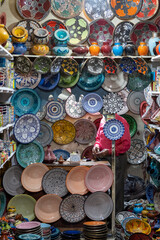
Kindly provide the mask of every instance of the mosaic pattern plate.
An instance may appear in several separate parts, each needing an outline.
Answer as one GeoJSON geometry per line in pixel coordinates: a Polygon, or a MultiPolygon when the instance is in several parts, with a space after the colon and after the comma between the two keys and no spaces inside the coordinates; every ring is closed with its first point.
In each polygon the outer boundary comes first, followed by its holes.
{"type": "Polygon", "coordinates": [[[36,142],[37,141],[44,147],[45,147],[51,143],[53,139],[53,132],[51,128],[48,124],[44,122],[40,122],[40,131],[38,137],[36,138],[36,142]]]}
{"type": "Polygon", "coordinates": [[[105,65],[104,67],[105,71],[109,74],[115,74],[117,70],[117,65],[115,61],[111,58],[107,57],[106,56],[103,60],[105,65]]]}
{"type": "Polygon", "coordinates": [[[78,62],[74,59],[70,58],[68,59],[64,59],[62,62],[61,68],[62,72],[66,74],[67,75],[72,76],[77,75],[79,67],[78,62]]]}
{"type": "Polygon", "coordinates": [[[38,119],[35,115],[31,114],[25,114],[19,118],[18,119],[15,124],[13,129],[14,135],[17,141],[21,143],[26,144],[31,142],[38,136],[40,129],[40,123],[38,119]]]}
{"type": "Polygon", "coordinates": [[[86,113],[86,112],[83,107],[82,105],[82,101],[84,96],[82,95],[80,95],[79,100],[80,101],[76,101],[76,98],[74,94],[71,95],[71,96],[67,98],[65,105],[65,108],[66,112],[70,117],[75,118],[79,118],[83,117],[86,113]]]}
{"type": "Polygon", "coordinates": [[[86,63],[87,70],[90,74],[95,75],[101,74],[104,70],[104,63],[102,59],[95,57],[91,57],[93,58],[88,59],[86,63]]]}
{"type": "Polygon", "coordinates": [[[46,56],[40,56],[38,57],[34,60],[33,65],[34,70],[41,74],[45,74],[49,72],[51,67],[52,62],[50,58],[46,56]]]}
{"type": "Polygon", "coordinates": [[[44,151],[42,146],[36,141],[34,141],[28,144],[19,144],[17,148],[16,155],[17,160],[20,165],[24,168],[25,168],[29,165],[35,163],[42,163],[44,159],[44,151]]]}
{"type": "Polygon", "coordinates": [[[56,121],[52,126],[53,133],[54,137],[53,135],[53,140],[58,144],[68,144],[74,140],[76,132],[74,125],[70,122],[66,120],[58,120],[60,121],[56,121]]]}
{"type": "Polygon", "coordinates": [[[76,17],[72,18],[71,18],[65,21],[65,24],[69,33],[70,37],[68,44],[72,46],[80,45],[80,44],[84,43],[87,39],[89,35],[89,26],[87,21],[83,18],[79,16],[76,17]]]}
{"type": "Polygon", "coordinates": [[[95,124],[89,120],[85,119],[81,119],[77,121],[74,124],[76,131],[75,141],[76,141],[81,144],[88,144],[93,141],[95,140],[97,130],[95,124]]]}
{"type": "Polygon", "coordinates": [[[95,20],[90,23],[90,34],[88,38],[88,42],[91,46],[92,42],[97,42],[100,48],[103,44],[103,42],[108,42],[109,45],[113,44],[112,43],[112,38],[114,29],[114,25],[108,20],[104,19],[97,19],[99,20],[95,20]]]}
{"type": "Polygon", "coordinates": [[[99,95],[95,93],[90,93],[88,94],[84,97],[82,101],[82,105],[86,112],[91,113],[95,113],[100,111],[103,106],[103,101],[100,95],[99,95]]]}
{"type": "Polygon", "coordinates": [[[28,58],[24,56],[18,56],[15,61],[15,66],[16,70],[23,74],[27,74],[31,71],[32,67],[32,63],[29,58],[28,58]]]}
{"type": "Polygon", "coordinates": [[[16,81],[16,88],[20,89],[23,88],[29,88],[33,89],[37,87],[41,79],[41,75],[35,71],[33,69],[30,73],[26,74],[22,74],[15,71],[14,73],[14,77],[16,81]]]}
{"type": "Polygon", "coordinates": [[[61,155],[63,159],[66,160],[70,157],[70,153],[68,151],[61,149],[55,149],[57,150],[53,150],[53,152],[58,160],[59,160],[59,159],[61,155]]]}
{"type": "Polygon", "coordinates": [[[41,75],[41,79],[38,85],[38,87],[42,90],[46,91],[50,91],[54,89],[58,84],[60,79],[60,73],[59,73],[55,75],[51,73],[47,73],[49,74],[43,74],[41,75]]]}
{"type": "Polygon", "coordinates": [[[127,104],[130,111],[135,114],[139,115],[140,111],[140,106],[141,102],[145,100],[145,98],[143,92],[137,92],[133,91],[129,93],[127,100],[127,104]]]}
{"type": "Polygon", "coordinates": [[[107,121],[104,126],[103,128],[103,132],[106,137],[107,138],[111,140],[116,140],[120,139],[123,135],[125,130],[124,126],[122,122],[116,119],[112,119],[108,121],[107,121]]]}
{"type": "Polygon", "coordinates": [[[149,68],[149,67],[146,62],[145,62],[143,58],[139,57],[137,58],[135,58],[134,61],[135,61],[137,66],[137,70],[138,72],[143,74],[144,76],[146,74],[149,68]]]}
{"type": "Polygon", "coordinates": [[[159,1],[157,0],[143,0],[143,3],[140,11],[137,15],[136,17],[140,20],[144,21],[149,19],[153,17],[154,17],[155,13],[156,14],[159,7],[159,1]]]}
{"type": "Polygon", "coordinates": [[[131,142],[131,146],[129,150],[127,152],[127,161],[131,164],[139,164],[143,162],[146,158],[146,151],[145,146],[143,141],[139,139],[132,139],[131,142]]]}
{"type": "Polygon", "coordinates": [[[124,72],[128,74],[131,74],[136,71],[137,67],[136,63],[135,63],[134,59],[133,59],[130,57],[124,57],[120,59],[120,67],[122,70],[124,72]]]}
{"type": "Polygon", "coordinates": [[[82,11],[83,6],[82,5],[82,0],[62,0],[60,1],[56,0],[52,0],[51,9],[53,13],[54,14],[61,18],[66,19],[74,17],[80,15],[80,14],[82,11]]]}
{"type": "Polygon", "coordinates": [[[129,125],[129,129],[131,138],[134,136],[137,131],[137,123],[134,117],[130,116],[130,115],[125,114],[121,116],[127,121],[129,125]]]}
{"type": "Polygon", "coordinates": [[[46,120],[50,122],[54,122],[58,120],[64,119],[64,118],[66,115],[64,104],[64,102],[63,101],[59,99],[59,100],[56,101],[52,100],[48,102],[46,106],[47,108],[47,112],[45,118],[46,120]]]}
{"type": "Polygon", "coordinates": [[[124,88],[124,89],[118,92],[118,94],[121,98],[123,101],[123,108],[118,112],[116,113],[119,115],[121,115],[127,113],[129,110],[127,104],[127,99],[129,92],[130,91],[126,88],[124,88]]]}
{"type": "Polygon", "coordinates": [[[0,207],[1,205],[0,212],[0,217],[2,217],[4,213],[6,206],[6,196],[4,192],[0,191],[0,207]]]}
{"type": "Polygon", "coordinates": [[[66,182],[66,177],[68,173],[66,170],[59,168],[55,168],[50,170],[43,176],[42,183],[42,187],[45,193],[48,194],[55,194],[61,197],[65,196],[68,192],[67,188],[66,187],[65,180],[66,182]]]}
{"type": "Polygon", "coordinates": [[[66,221],[70,223],[76,223],[82,221],[86,216],[85,212],[84,211],[84,207],[85,197],[77,194],[72,194],[64,199],[61,203],[60,208],[60,214],[62,218],[66,221]]]}
{"type": "Polygon", "coordinates": [[[47,17],[50,11],[51,5],[51,0],[41,0],[41,2],[38,1],[40,0],[16,0],[16,5],[18,12],[22,18],[32,19],[35,20],[40,21],[47,17]]]}
{"type": "Polygon", "coordinates": [[[122,98],[116,93],[111,93],[113,92],[109,93],[104,96],[103,97],[103,111],[105,111],[105,112],[110,114],[114,114],[118,112],[123,109],[124,105],[124,102],[122,98]]]}

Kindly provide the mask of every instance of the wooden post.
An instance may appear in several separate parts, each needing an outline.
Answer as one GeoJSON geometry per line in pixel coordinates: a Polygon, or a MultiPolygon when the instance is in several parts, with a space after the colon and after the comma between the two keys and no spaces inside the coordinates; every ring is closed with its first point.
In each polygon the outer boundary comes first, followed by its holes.
{"type": "Polygon", "coordinates": [[[112,220],[111,230],[113,237],[115,234],[115,213],[116,197],[116,161],[115,146],[115,141],[112,141],[112,171],[114,176],[114,180],[112,186],[112,194],[113,206],[112,217],[111,222],[112,220]]]}

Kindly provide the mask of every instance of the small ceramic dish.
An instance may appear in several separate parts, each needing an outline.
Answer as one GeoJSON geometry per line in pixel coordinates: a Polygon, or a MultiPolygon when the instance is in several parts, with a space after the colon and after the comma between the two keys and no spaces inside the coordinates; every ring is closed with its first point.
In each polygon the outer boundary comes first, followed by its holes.
{"type": "Polygon", "coordinates": [[[38,57],[34,60],[33,65],[34,70],[41,74],[45,74],[49,72],[51,67],[52,62],[50,58],[46,56],[42,56],[38,57]]]}
{"type": "Polygon", "coordinates": [[[95,57],[93,57],[89,59],[88,60],[86,64],[86,67],[88,72],[93,75],[97,75],[102,73],[104,70],[104,63],[102,59],[95,57]]]}

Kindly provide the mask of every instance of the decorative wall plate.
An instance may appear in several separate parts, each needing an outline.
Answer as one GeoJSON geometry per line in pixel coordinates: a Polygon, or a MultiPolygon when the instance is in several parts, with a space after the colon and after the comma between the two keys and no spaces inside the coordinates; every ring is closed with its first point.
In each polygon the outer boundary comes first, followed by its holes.
{"type": "Polygon", "coordinates": [[[20,165],[24,168],[31,164],[35,163],[39,163],[43,162],[44,158],[44,152],[43,147],[36,141],[34,141],[28,144],[19,144],[17,148],[16,155],[17,160],[20,165]]]}
{"type": "Polygon", "coordinates": [[[109,195],[103,192],[97,192],[93,193],[86,199],[84,207],[86,215],[92,220],[97,220],[97,221],[106,219],[111,213],[113,209],[113,202],[109,195]]]}
{"type": "Polygon", "coordinates": [[[42,187],[45,193],[50,194],[55,194],[61,197],[64,197],[68,192],[65,182],[66,182],[66,177],[68,173],[65,169],[57,168],[55,168],[50,170],[43,176],[42,183],[42,187]]]}
{"type": "Polygon", "coordinates": [[[93,57],[89,59],[88,60],[86,64],[86,67],[88,72],[93,75],[97,75],[102,73],[104,70],[104,63],[102,59],[95,57],[93,57]]]}
{"type": "Polygon", "coordinates": [[[15,139],[21,143],[26,144],[31,142],[38,136],[40,129],[40,123],[38,119],[35,115],[31,114],[24,114],[24,115],[17,119],[17,120],[14,126],[13,132],[14,132],[15,139]]]}
{"type": "Polygon", "coordinates": [[[69,88],[74,86],[78,82],[80,74],[79,70],[78,73],[76,75],[72,76],[68,76],[65,74],[61,74],[59,83],[58,84],[59,87],[64,88],[69,88]]]}
{"type": "Polygon", "coordinates": [[[59,2],[60,1],[54,0],[53,0],[51,5],[51,9],[53,13],[54,14],[61,18],[66,19],[74,17],[80,15],[81,12],[83,7],[82,4],[82,0],[63,0],[59,2]]]}
{"type": "Polygon", "coordinates": [[[130,37],[134,44],[138,47],[140,44],[140,42],[145,42],[148,46],[148,42],[149,40],[152,36],[152,32],[159,32],[159,30],[156,24],[151,22],[140,22],[136,24],[135,24],[130,34],[130,37]]]}
{"type": "Polygon", "coordinates": [[[89,26],[87,21],[83,18],[79,16],[76,17],[72,18],[70,18],[64,22],[66,23],[65,24],[69,33],[70,37],[68,44],[72,46],[80,45],[80,44],[84,43],[87,39],[89,35],[89,26]]]}
{"type": "Polygon", "coordinates": [[[131,74],[136,71],[137,67],[136,63],[135,63],[134,59],[133,59],[130,57],[122,57],[120,60],[120,65],[119,65],[123,72],[128,73],[126,74],[131,74]]]}
{"type": "Polygon", "coordinates": [[[143,162],[146,158],[146,151],[143,141],[139,139],[132,139],[131,142],[131,146],[129,150],[127,152],[127,161],[131,164],[139,164],[143,162]]]}
{"type": "Polygon", "coordinates": [[[119,112],[118,110],[117,114],[120,115],[127,113],[129,110],[127,104],[127,99],[129,92],[130,91],[126,88],[124,88],[124,89],[117,93],[121,98],[123,101],[123,107],[119,112]]]}
{"type": "Polygon", "coordinates": [[[60,57],[56,57],[52,62],[50,72],[55,75],[59,73],[60,71],[63,59],[60,57]]]}
{"type": "Polygon", "coordinates": [[[76,132],[74,125],[70,122],[66,120],[58,120],[60,121],[56,121],[52,126],[53,133],[54,137],[53,135],[53,140],[58,144],[68,144],[74,140],[76,132]]]}
{"type": "MultiPolygon", "coordinates": [[[[149,85],[144,89],[144,93],[145,99],[149,106],[150,105],[151,106],[153,101],[152,96],[152,92],[151,94],[152,88],[151,90],[151,85],[149,85]]],[[[157,98],[157,102],[160,107],[160,94],[157,98]]]]}
{"type": "Polygon", "coordinates": [[[143,0],[142,6],[140,12],[135,16],[140,20],[145,21],[153,17],[155,17],[153,16],[157,13],[159,6],[159,1],[157,0],[143,0]]]}
{"type": "Polygon", "coordinates": [[[155,24],[156,24],[159,30],[160,30],[160,16],[158,16],[155,20],[155,24]]]}
{"type": "Polygon", "coordinates": [[[34,70],[30,70],[32,71],[27,74],[22,74],[15,71],[14,73],[14,77],[16,81],[16,88],[20,89],[23,88],[29,88],[33,89],[37,87],[41,79],[41,75],[35,71],[34,70]]]}
{"type": "Polygon", "coordinates": [[[21,16],[22,18],[26,18],[35,20],[40,21],[47,17],[50,11],[51,5],[51,0],[43,0],[43,2],[39,3],[39,0],[16,0],[16,5],[18,12],[21,16]]]}
{"type": "Polygon", "coordinates": [[[115,15],[119,18],[123,20],[130,19],[134,18],[140,10],[142,6],[142,0],[132,1],[134,2],[127,0],[123,2],[123,1],[114,0],[110,0],[110,3],[111,9],[115,15]]]}
{"type": "Polygon", "coordinates": [[[46,106],[47,108],[47,112],[45,118],[46,120],[50,122],[54,122],[58,120],[65,119],[63,118],[67,115],[66,114],[64,106],[64,102],[62,100],[58,99],[57,101],[52,100],[48,102],[46,106]]]}
{"type": "Polygon", "coordinates": [[[93,141],[95,140],[97,130],[95,124],[89,120],[85,119],[81,119],[77,121],[74,124],[76,131],[75,141],[76,141],[81,144],[88,144],[93,141]]]}
{"type": "Polygon", "coordinates": [[[123,221],[125,218],[133,217],[131,218],[137,218],[137,215],[132,212],[126,211],[122,211],[116,214],[116,219],[121,225],[123,221]]]}
{"type": "Polygon", "coordinates": [[[134,136],[137,130],[137,123],[135,119],[130,115],[125,114],[121,116],[128,122],[129,126],[130,134],[131,138],[134,136]]]}
{"type": "Polygon", "coordinates": [[[137,70],[138,72],[144,74],[142,75],[146,75],[149,68],[149,67],[146,62],[145,62],[143,58],[139,57],[135,58],[134,61],[135,61],[137,66],[137,70]]]}
{"type": "Polygon", "coordinates": [[[145,100],[145,98],[143,92],[137,92],[133,91],[129,93],[127,100],[127,105],[130,111],[135,114],[139,115],[140,111],[140,106],[141,102],[145,100]]]}
{"type": "Polygon", "coordinates": [[[38,95],[34,90],[26,88],[24,88],[16,91],[13,95],[11,99],[11,102],[14,107],[15,114],[18,116],[23,116],[21,115],[29,113],[33,114],[36,114],[38,111],[40,107],[40,99],[38,95]]]}
{"type": "Polygon", "coordinates": [[[62,72],[66,74],[66,75],[73,76],[77,74],[78,73],[79,65],[77,61],[75,59],[69,58],[70,59],[65,59],[62,61],[61,68],[62,72]]]}
{"type": "Polygon", "coordinates": [[[114,29],[114,25],[108,20],[104,19],[97,19],[99,20],[95,20],[90,23],[90,34],[88,38],[88,42],[91,46],[92,42],[97,42],[100,47],[103,45],[103,42],[108,42],[109,45],[113,44],[112,43],[112,37],[114,29]]]}
{"type": "Polygon", "coordinates": [[[103,132],[106,137],[107,138],[111,140],[116,140],[120,139],[123,135],[125,131],[125,128],[122,122],[116,119],[110,119],[112,120],[108,120],[105,124],[103,128],[103,132]]]}
{"type": "Polygon", "coordinates": [[[0,213],[0,217],[2,217],[6,208],[6,196],[4,192],[2,191],[0,191],[0,206],[1,204],[0,213]]]}
{"type": "Polygon", "coordinates": [[[100,111],[103,106],[103,100],[100,95],[99,95],[95,93],[90,93],[88,94],[84,97],[82,101],[82,105],[86,112],[91,113],[95,113],[100,111]]]}
{"type": "Polygon", "coordinates": [[[70,157],[70,153],[68,151],[61,149],[55,149],[57,150],[53,150],[53,152],[55,155],[58,161],[60,157],[61,155],[63,159],[66,160],[70,157]]]}
{"type": "Polygon", "coordinates": [[[146,188],[146,196],[149,203],[154,204],[154,195],[157,190],[157,189],[153,184],[149,183],[146,188]]]}
{"type": "Polygon", "coordinates": [[[48,30],[49,34],[49,44],[51,48],[55,46],[54,39],[54,32],[58,29],[63,29],[67,30],[66,27],[63,22],[60,21],[56,19],[52,19],[45,21],[42,25],[43,28],[48,30]]]}
{"type": "MultiPolygon", "coordinates": [[[[66,221],[70,223],[76,223],[82,221],[86,216],[85,212],[84,211],[84,207],[85,197],[77,194],[73,194],[67,197],[61,202],[60,207],[60,214],[62,218],[66,221]]],[[[73,237],[72,235],[71,238],[73,237]]]]}
{"type": "Polygon", "coordinates": [[[106,57],[103,59],[105,66],[104,67],[105,71],[109,74],[115,74],[117,70],[117,65],[115,61],[111,58],[110,57],[106,57]]]}
{"type": "Polygon", "coordinates": [[[36,117],[37,116],[39,120],[41,120],[45,117],[47,110],[46,105],[45,105],[41,108],[43,109],[41,109],[36,113],[36,117]]]}
{"type": "Polygon", "coordinates": [[[48,74],[43,74],[41,75],[41,79],[38,85],[38,87],[42,90],[46,91],[50,91],[54,89],[58,84],[60,79],[60,73],[56,74],[57,75],[50,73],[46,73],[48,74]]]}
{"type": "Polygon", "coordinates": [[[40,124],[40,131],[37,138],[36,137],[36,141],[37,141],[44,147],[45,147],[51,143],[53,139],[53,132],[51,127],[46,123],[41,121],[40,124]]]}
{"type": "Polygon", "coordinates": [[[125,46],[128,40],[129,42],[130,40],[130,33],[134,25],[132,22],[126,21],[124,21],[120,23],[115,27],[113,34],[113,41],[115,42],[119,42],[123,45],[121,46],[125,46]]]}
{"type": "Polygon", "coordinates": [[[112,93],[109,93],[104,96],[103,97],[103,109],[106,113],[113,114],[117,113],[118,112],[123,109],[124,103],[123,99],[116,93],[110,92],[112,93]]]}
{"type": "Polygon", "coordinates": [[[82,95],[80,95],[79,100],[80,101],[76,101],[76,98],[74,94],[72,94],[72,95],[68,97],[65,104],[65,108],[66,112],[70,117],[75,118],[79,118],[83,117],[86,113],[86,112],[83,107],[82,105],[82,101],[84,96],[82,95]]]}
{"type": "MultiPolygon", "coordinates": [[[[86,147],[83,151],[81,155],[81,159],[85,158],[88,159],[92,160],[93,158],[93,152],[92,154],[93,145],[86,147]]],[[[94,122],[95,124],[95,121],[94,122]]]]}
{"type": "Polygon", "coordinates": [[[40,56],[38,57],[34,60],[33,65],[34,70],[41,74],[45,74],[49,72],[51,67],[51,64],[52,62],[50,58],[46,56],[40,56]]]}
{"type": "Polygon", "coordinates": [[[15,61],[15,65],[16,71],[17,69],[20,73],[25,74],[27,74],[31,71],[32,67],[32,63],[29,58],[28,58],[24,56],[18,56],[15,61]]]}
{"type": "Polygon", "coordinates": [[[7,169],[8,170],[4,173],[3,180],[3,187],[8,194],[12,196],[19,195],[17,194],[22,194],[26,191],[25,190],[22,185],[21,180],[21,176],[23,171],[21,167],[17,165],[13,166],[7,169]]]}
{"type": "Polygon", "coordinates": [[[89,0],[84,0],[84,13],[89,20],[91,21],[97,19],[103,18],[106,19],[110,19],[110,20],[114,17],[114,13],[112,11],[110,7],[109,0],[105,1],[107,0],[93,0],[95,1],[89,0]]]}

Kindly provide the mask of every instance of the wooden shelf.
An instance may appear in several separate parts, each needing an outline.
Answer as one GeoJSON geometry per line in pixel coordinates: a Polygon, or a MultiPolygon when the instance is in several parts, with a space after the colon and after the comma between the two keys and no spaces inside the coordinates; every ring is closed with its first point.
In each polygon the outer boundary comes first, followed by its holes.
{"type": "Polygon", "coordinates": [[[0,57],[4,57],[9,59],[10,60],[14,59],[13,58],[11,54],[12,53],[9,53],[1,44],[0,47],[0,57]]]}
{"type": "Polygon", "coordinates": [[[5,161],[1,166],[0,164],[0,169],[2,169],[7,162],[13,157],[16,151],[15,151],[7,158],[9,159],[5,160],[5,161]]]}
{"type": "Polygon", "coordinates": [[[14,123],[10,123],[12,124],[9,124],[3,127],[0,127],[0,133],[1,133],[5,130],[9,129],[9,128],[14,126],[14,123]]]}

